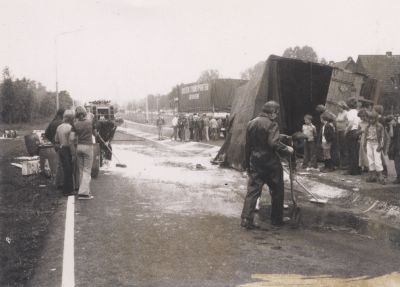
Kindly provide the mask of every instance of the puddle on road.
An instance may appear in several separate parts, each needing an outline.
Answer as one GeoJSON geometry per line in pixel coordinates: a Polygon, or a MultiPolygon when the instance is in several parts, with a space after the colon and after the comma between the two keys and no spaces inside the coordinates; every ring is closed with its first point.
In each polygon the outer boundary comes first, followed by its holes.
{"type": "MultiPolygon", "coordinates": [[[[109,165],[108,171],[124,176],[137,186],[141,185],[144,193],[149,189],[160,189],[161,183],[163,192],[154,193],[150,192],[145,196],[151,198],[151,202],[157,209],[167,213],[194,214],[218,214],[230,217],[239,217],[244,199],[239,197],[244,195],[246,191],[247,179],[242,173],[229,169],[223,169],[210,164],[210,157],[204,155],[182,156],[172,156],[170,152],[157,150],[154,146],[126,145],[115,145],[114,150],[128,167],[124,169],[115,167],[115,162],[109,165]],[[197,166],[203,167],[199,170],[197,166]]],[[[383,240],[392,246],[400,247],[400,231],[381,223],[376,223],[351,213],[333,211],[327,208],[302,207],[302,219],[304,227],[322,231],[343,231],[357,234],[375,239],[383,240]]],[[[323,198],[331,199],[347,195],[347,191],[303,178],[300,178],[301,182],[314,193],[323,198]]]]}

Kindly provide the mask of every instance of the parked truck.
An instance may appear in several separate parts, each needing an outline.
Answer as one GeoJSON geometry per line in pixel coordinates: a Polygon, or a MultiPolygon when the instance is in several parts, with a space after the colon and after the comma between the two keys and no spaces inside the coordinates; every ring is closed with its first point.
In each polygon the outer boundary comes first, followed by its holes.
{"type": "Polygon", "coordinates": [[[118,125],[122,124],[123,120],[115,116],[116,111],[114,107],[109,100],[96,100],[96,101],[92,101],[86,104],[85,105],[86,110],[91,114],[95,122],[95,126],[98,132],[99,136],[96,137],[96,143],[98,143],[100,148],[99,153],[99,167],[103,166],[104,160],[112,160],[112,149],[111,142],[113,138],[118,125]]]}

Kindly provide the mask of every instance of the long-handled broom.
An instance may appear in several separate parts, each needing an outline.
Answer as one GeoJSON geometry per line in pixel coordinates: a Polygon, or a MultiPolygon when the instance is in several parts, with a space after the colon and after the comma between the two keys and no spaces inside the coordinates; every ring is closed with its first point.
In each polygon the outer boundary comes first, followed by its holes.
{"type": "Polygon", "coordinates": [[[121,163],[119,159],[112,151],[102,138],[98,133],[99,140],[100,139],[106,147],[117,160],[116,167],[126,168],[128,166],[125,164],[121,163]]]}
{"type": "MultiPolygon", "coordinates": [[[[312,196],[312,200],[311,198],[310,202],[315,203],[322,204],[326,204],[327,202],[327,200],[326,199],[322,199],[318,197],[307,188],[305,187],[303,183],[300,182],[297,178],[298,177],[293,177],[293,181],[294,179],[298,185],[299,184],[308,194],[312,196]]],[[[284,167],[283,166],[283,170],[290,176],[291,176],[289,171],[284,167]]]]}

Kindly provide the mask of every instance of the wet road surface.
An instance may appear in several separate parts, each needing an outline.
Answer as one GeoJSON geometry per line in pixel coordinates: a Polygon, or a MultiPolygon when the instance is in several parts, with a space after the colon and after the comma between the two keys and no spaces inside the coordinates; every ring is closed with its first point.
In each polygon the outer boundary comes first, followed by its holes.
{"type": "Polygon", "coordinates": [[[400,250],[397,237],[390,241],[377,239],[348,226],[321,225],[322,215],[318,217],[318,207],[306,207],[304,216],[314,214],[298,230],[287,227],[276,229],[269,225],[266,217],[269,198],[268,192],[264,193],[259,217],[265,229],[249,231],[240,228],[240,215],[246,188],[246,178],[239,172],[209,165],[212,150],[194,145],[181,146],[174,148],[129,136],[132,141],[114,143],[114,150],[121,161],[129,166],[125,169],[115,167],[115,161],[109,165],[91,185],[95,199],[88,201],[77,201],[75,205],[75,270],[76,286],[233,286],[245,284],[252,286],[286,286],[294,282],[299,285],[305,283],[315,286],[326,286],[327,282],[333,286],[362,286],[370,280],[379,280],[379,286],[397,286],[383,284],[397,282],[400,263],[400,250]],[[363,277],[348,282],[362,285],[345,285],[341,279],[363,277]],[[315,278],[308,278],[302,276],[324,276],[315,278]]]}

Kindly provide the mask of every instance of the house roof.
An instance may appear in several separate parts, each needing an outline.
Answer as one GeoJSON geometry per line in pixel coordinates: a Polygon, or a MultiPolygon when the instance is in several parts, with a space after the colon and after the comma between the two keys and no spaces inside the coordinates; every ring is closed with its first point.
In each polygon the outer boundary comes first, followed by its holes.
{"type": "Polygon", "coordinates": [[[385,55],[359,55],[357,61],[359,71],[371,76],[379,81],[383,86],[385,92],[392,92],[396,86],[399,87],[400,85],[400,55],[391,55],[389,52],[385,55]]]}
{"type": "Polygon", "coordinates": [[[349,70],[353,72],[357,72],[356,68],[356,64],[352,57],[348,57],[348,59],[347,60],[333,63],[333,66],[337,68],[339,68],[343,70],[349,70]]]}

